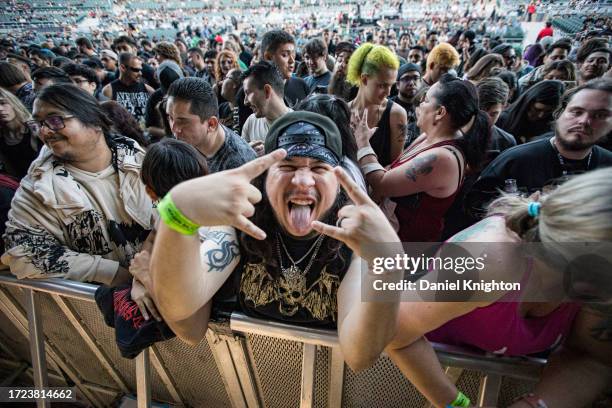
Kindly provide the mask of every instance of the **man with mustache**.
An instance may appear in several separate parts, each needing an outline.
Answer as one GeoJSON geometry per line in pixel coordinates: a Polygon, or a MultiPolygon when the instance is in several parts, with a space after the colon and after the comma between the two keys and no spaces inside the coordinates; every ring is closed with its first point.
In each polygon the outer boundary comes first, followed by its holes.
{"type": "MultiPolygon", "coordinates": [[[[363,301],[361,289],[369,293],[372,275],[361,269],[368,264],[370,272],[379,253],[372,248],[375,243],[389,243],[381,256],[403,254],[401,243],[380,209],[340,167],[343,155],[341,136],[335,124],[329,118],[310,112],[301,111],[288,113],[272,124],[265,144],[267,155],[235,169],[187,181],[172,189],[159,205],[162,221],[150,262],[151,272],[143,277],[143,283],[149,288],[164,319],[180,338],[196,345],[205,334],[213,303],[217,306],[221,298],[235,297],[234,306],[248,315],[316,327],[337,328],[344,359],[355,370],[364,369],[374,362],[395,331],[399,293],[381,302],[363,301]],[[199,226],[211,226],[203,243],[199,241],[197,232],[199,226]]],[[[401,279],[403,271],[394,269],[377,274],[375,279],[401,279]]]]}
{"type": "Polygon", "coordinates": [[[520,193],[529,193],[553,187],[571,175],[581,173],[603,167],[612,166],[612,152],[595,145],[612,131],[612,80],[602,78],[590,82],[568,91],[563,95],[560,108],[555,114],[554,137],[546,137],[505,150],[483,170],[467,198],[468,208],[476,211],[483,209],[485,205],[498,195],[498,190],[504,190],[506,180],[515,179],[520,193]]]}
{"type": "Polygon", "coordinates": [[[421,85],[421,72],[418,65],[411,63],[405,63],[399,68],[396,83],[398,91],[397,95],[390,99],[402,106],[406,112],[408,121],[407,126],[407,136],[405,144],[409,145],[415,138],[419,136],[420,132],[416,124],[416,107],[420,101],[415,101],[415,97],[421,85]]]}
{"type": "Polygon", "coordinates": [[[152,226],[152,204],[140,179],[139,171],[145,152],[135,141],[111,132],[112,123],[92,95],[73,84],[54,84],[44,88],[35,99],[31,121],[26,122],[32,133],[38,136],[45,144],[38,157],[31,165],[12,201],[4,237],[7,248],[1,259],[18,278],[44,278],[53,277],[115,285],[126,283],[131,279],[128,269],[131,259],[140,249],[152,226]]]}

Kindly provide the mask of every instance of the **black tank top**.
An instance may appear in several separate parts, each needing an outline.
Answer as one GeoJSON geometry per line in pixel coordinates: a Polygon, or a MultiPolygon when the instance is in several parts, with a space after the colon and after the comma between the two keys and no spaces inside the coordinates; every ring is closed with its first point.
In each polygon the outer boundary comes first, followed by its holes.
{"type": "Polygon", "coordinates": [[[118,79],[111,82],[112,96],[112,100],[116,101],[135,117],[135,119],[139,122],[144,119],[146,111],[146,107],[149,96],[145,85],[142,81],[128,86],[124,84],[118,79]]]}
{"type": "Polygon", "coordinates": [[[370,139],[370,144],[377,155],[379,162],[382,166],[386,166],[392,163],[391,152],[391,140],[390,142],[391,135],[390,112],[394,102],[388,98],[386,107],[377,125],[377,129],[370,139]]]}
{"type": "Polygon", "coordinates": [[[23,136],[22,140],[18,143],[14,145],[10,145],[5,142],[4,138],[0,136],[0,149],[8,163],[8,165],[12,167],[15,172],[15,176],[20,179],[25,176],[30,165],[39,153],[33,149],[31,145],[31,135],[28,130],[23,136]]]}

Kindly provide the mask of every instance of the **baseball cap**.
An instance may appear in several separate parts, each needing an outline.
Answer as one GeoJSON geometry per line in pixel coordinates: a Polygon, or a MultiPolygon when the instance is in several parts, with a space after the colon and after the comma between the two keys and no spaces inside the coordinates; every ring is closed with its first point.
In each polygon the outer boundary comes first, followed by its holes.
{"type": "Polygon", "coordinates": [[[113,60],[118,61],[118,56],[114,51],[107,49],[105,49],[100,52],[100,57],[107,57],[113,59],[113,60]]]}
{"type": "Polygon", "coordinates": [[[160,81],[162,92],[166,93],[172,83],[176,80],[184,77],[182,70],[176,62],[169,60],[165,60],[158,66],[157,71],[157,75],[160,81]]]}
{"type": "Polygon", "coordinates": [[[294,111],[286,114],[276,120],[270,128],[265,141],[265,151],[268,153],[279,148],[287,150],[287,158],[296,157],[308,157],[320,160],[333,166],[338,166],[342,157],[342,142],[340,133],[334,122],[327,117],[316,113],[305,111],[294,111]]]}
{"type": "Polygon", "coordinates": [[[413,63],[406,63],[402,65],[401,65],[398,71],[397,78],[398,82],[400,80],[402,76],[408,72],[412,71],[416,71],[420,73],[421,73],[421,70],[419,66],[413,63]]]}

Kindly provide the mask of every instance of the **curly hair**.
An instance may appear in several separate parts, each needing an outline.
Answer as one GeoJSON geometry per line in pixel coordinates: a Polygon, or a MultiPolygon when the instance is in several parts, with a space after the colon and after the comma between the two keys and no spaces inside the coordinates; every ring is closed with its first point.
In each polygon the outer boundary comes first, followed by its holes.
{"type": "Polygon", "coordinates": [[[221,60],[225,57],[230,57],[232,60],[232,67],[229,69],[239,69],[238,59],[236,55],[233,51],[227,50],[223,50],[217,54],[215,65],[215,78],[217,82],[223,81],[224,75],[221,70],[221,60]]]}
{"type": "Polygon", "coordinates": [[[460,57],[459,54],[453,46],[447,43],[440,43],[433,48],[429,54],[427,58],[427,68],[433,63],[437,66],[444,68],[451,69],[459,65],[460,61],[460,57]]]}
{"type": "Polygon", "coordinates": [[[162,41],[157,44],[153,49],[154,53],[155,53],[166,59],[172,60],[182,67],[182,63],[179,50],[175,44],[168,42],[162,41]]]}
{"type": "Polygon", "coordinates": [[[361,84],[361,74],[369,76],[377,74],[382,68],[390,68],[395,70],[399,69],[399,60],[395,54],[387,47],[370,43],[365,43],[358,48],[352,55],[349,61],[347,71],[347,81],[353,85],[358,86],[361,84]]]}

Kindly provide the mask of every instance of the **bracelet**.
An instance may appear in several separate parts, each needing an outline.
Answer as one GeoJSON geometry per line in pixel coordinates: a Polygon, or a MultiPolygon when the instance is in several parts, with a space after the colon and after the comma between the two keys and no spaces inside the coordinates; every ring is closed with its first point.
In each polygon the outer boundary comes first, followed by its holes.
{"type": "Polygon", "coordinates": [[[535,408],[548,408],[548,405],[540,398],[534,394],[533,393],[529,393],[524,395],[517,400],[519,401],[523,401],[527,403],[530,407],[535,408]]]}
{"type": "Polygon", "coordinates": [[[384,171],[384,167],[377,162],[375,163],[369,163],[365,164],[360,167],[364,175],[368,175],[370,173],[381,170],[384,171]]]}
{"type": "Polygon", "coordinates": [[[362,158],[366,156],[371,155],[377,156],[375,152],[371,146],[367,146],[367,147],[360,148],[357,153],[357,159],[358,161],[362,159],[362,158]]]}
{"type": "Polygon", "coordinates": [[[159,203],[157,207],[160,216],[164,223],[171,229],[183,235],[194,235],[198,230],[199,226],[184,215],[180,211],[176,206],[171,197],[170,193],[167,193],[163,199],[159,203]]]}
{"type": "Polygon", "coordinates": [[[447,407],[455,408],[456,407],[465,408],[469,408],[471,402],[469,398],[464,394],[460,391],[459,391],[454,401],[450,403],[447,407]]]}

